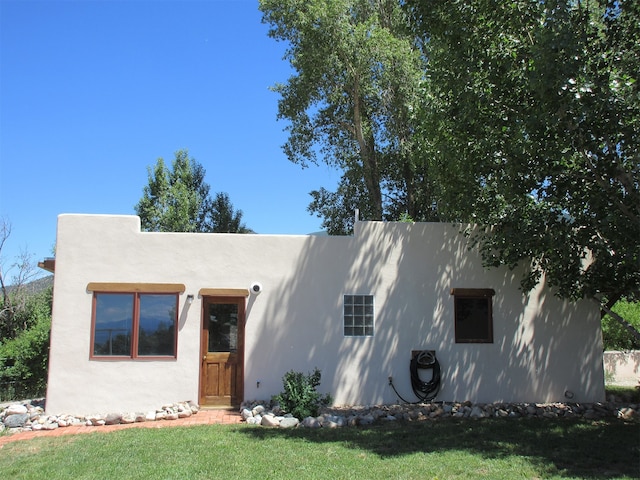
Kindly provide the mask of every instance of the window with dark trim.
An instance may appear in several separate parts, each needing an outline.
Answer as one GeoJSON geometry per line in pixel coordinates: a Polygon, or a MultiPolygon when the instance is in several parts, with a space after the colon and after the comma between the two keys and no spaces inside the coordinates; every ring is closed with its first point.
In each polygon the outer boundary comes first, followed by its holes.
{"type": "Polygon", "coordinates": [[[176,358],[178,293],[128,293],[94,292],[93,300],[91,354],[92,358],[104,357],[111,358],[176,358]]]}
{"type": "Polygon", "coordinates": [[[343,313],[344,329],[344,336],[374,336],[374,302],[373,295],[344,295],[343,313]]]}
{"type": "Polygon", "coordinates": [[[450,291],[454,298],[455,336],[455,343],[493,343],[492,297],[496,292],[492,289],[454,288],[450,291]]]}

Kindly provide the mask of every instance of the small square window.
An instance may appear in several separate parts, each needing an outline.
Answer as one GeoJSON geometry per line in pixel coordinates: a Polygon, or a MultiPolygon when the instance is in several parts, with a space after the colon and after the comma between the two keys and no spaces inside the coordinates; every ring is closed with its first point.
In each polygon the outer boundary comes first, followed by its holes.
{"type": "Polygon", "coordinates": [[[453,288],[450,293],[454,296],[455,336],[455,343],[493,343],[492,297],[496,292],[492,289],[479,289],[453,288]]]}
{"type": "Polygon", "coordinates": [[[344,295],[344,307],[343,312],[344,336],[374,336],[374,308],[373,295],[344,295]]]}

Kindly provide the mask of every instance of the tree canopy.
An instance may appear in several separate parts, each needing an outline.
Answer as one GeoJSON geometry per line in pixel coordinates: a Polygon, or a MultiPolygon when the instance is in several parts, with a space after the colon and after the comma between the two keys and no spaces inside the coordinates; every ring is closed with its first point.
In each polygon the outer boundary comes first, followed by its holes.
{"type": "Polygon", "coordinates": [[[418,0],[410,2],[416,31],[428,61],[425,101],[422,106],[421,142],[431,164],[430,172],[439,186],[438,209],[446,219],[475,222],[485,227],[475,238],[482,251],[485,263],[491,266],[524,264],[529,267],[522,284],[527,291],[544,276],[562,297],[579,298],[585,297],[610,298],[637,293],[640,287],[640,187],[639,175],[640,95],[638,76],[640,72],[640,4],[628,1],[533,2],[521,0],[511,2],[418,0]]]}
{"type": "Polygon", "coordinates": [[[420,87],[424,68],[422,55],[409,28],[408,18],[397,0],[260,0],[263,22],[270,24],[269,36],[287,43],[286,57],[295,72],[286,83],[277,84],[273,89],[280,95],[278,117],[288,122],[289,139],[283,147],[288,159],[304,167],[311,163],[323,162],[343,172],[336,192],[321,188],[313,192],[309,210],[324,219],[323,225],[333,234],[346,233],[352,229],[354,210],[359,209],[361,218],[375,220],[396,219],[404,212],[417,219],[432,219],[430,190],[414,145],[415,114],[420,98],[420,87]]]}
{"type": "Polygon", "coordinates": [[[141,226],[144,231],[169,232],[208,232],[247,233],[253,232],[242,221],[243,211],[234,209],[227,193],[217,193],[215,199],[210,198],[210,186],[204,181],[205,171],[202,165],[190,157],[187,150],[180,150],[176,152],[170,169],[160,157],[153,168],[148,167],[148,183],[143,190],[143,196],[135,207],[136,214],[141,217],[141,226]]]}
{"type": "Polygon", "coordinates": [[[211,215],[212,232],[219,233],[255,233],[250,229],[242,222],[243,211],[239,210],[235,210],[231,202],[228,194],[223,192],[217,192],[212,202],[211,215]]]}
{"type": "Polygon", "coordinates": [[[479,247],[486,266],[524,266],[523,290],[528,291],[544,278],[560,296],[573,299],[592,297],[605,301],[624,296],[631,299],[640,289],[640,168],[638,140],[640,133],[640,6],[639,2],[593,0],[534,2],[527,0],[496,2],[485,0],[261,0],[260,7],[271,37],[287,42],[286,58],[295,70],[288,82],[274,87],[279,96],[279,118],[288,121],[289,138],[283,149],[290,160],[303,165],[322,161],[342,171],[342,178],[335,192],[322,188],[312,192],[311,212],[321,216],[330,233],[348,233],[356,207],[364,219],[396,219],[407,216],[416,220],[439,220],[474,224],[473,245],[479,247]]]}

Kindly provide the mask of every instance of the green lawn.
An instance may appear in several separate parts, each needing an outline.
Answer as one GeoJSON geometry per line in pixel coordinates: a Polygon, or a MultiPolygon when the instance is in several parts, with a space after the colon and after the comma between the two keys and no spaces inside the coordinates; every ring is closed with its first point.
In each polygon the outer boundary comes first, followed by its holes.
{"type": "Polygon", "coordinates": [[[411,423],[395,423],[364,428],[282,430],[244,425],[226,425],[130,429],[108,433],[97,433],[13,442],[0,449],[0,478],[11,479],[211,479],[222,478],[245,479],[454,479],[482,478],[493,479],[589,478],[595,479],[640,478],[640,424],[611,420],[601,421],[484,419],[479,421],[446,421],[411,423]]]}

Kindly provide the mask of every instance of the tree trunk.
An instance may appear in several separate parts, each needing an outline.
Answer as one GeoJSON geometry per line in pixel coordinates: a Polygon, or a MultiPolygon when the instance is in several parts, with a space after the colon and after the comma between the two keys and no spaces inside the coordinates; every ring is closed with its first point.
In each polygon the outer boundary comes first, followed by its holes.
{"type": "Polygon", "coordinates": [[[378,161],[375,149],[375,142],[372,132],[365,138],[363,121],[364,115],[362,107],[362,100],[359,93],[359,80],[356,74],[354,81],[354,96],[353,100],[354,106],[354,133],[359,146],[360,156],[362,162],[364,181],[368,191],[371,204],[370,206],[373,216],[370,220],[382,220],[382,196],[380,184],[380,178],[378,161]]]}

